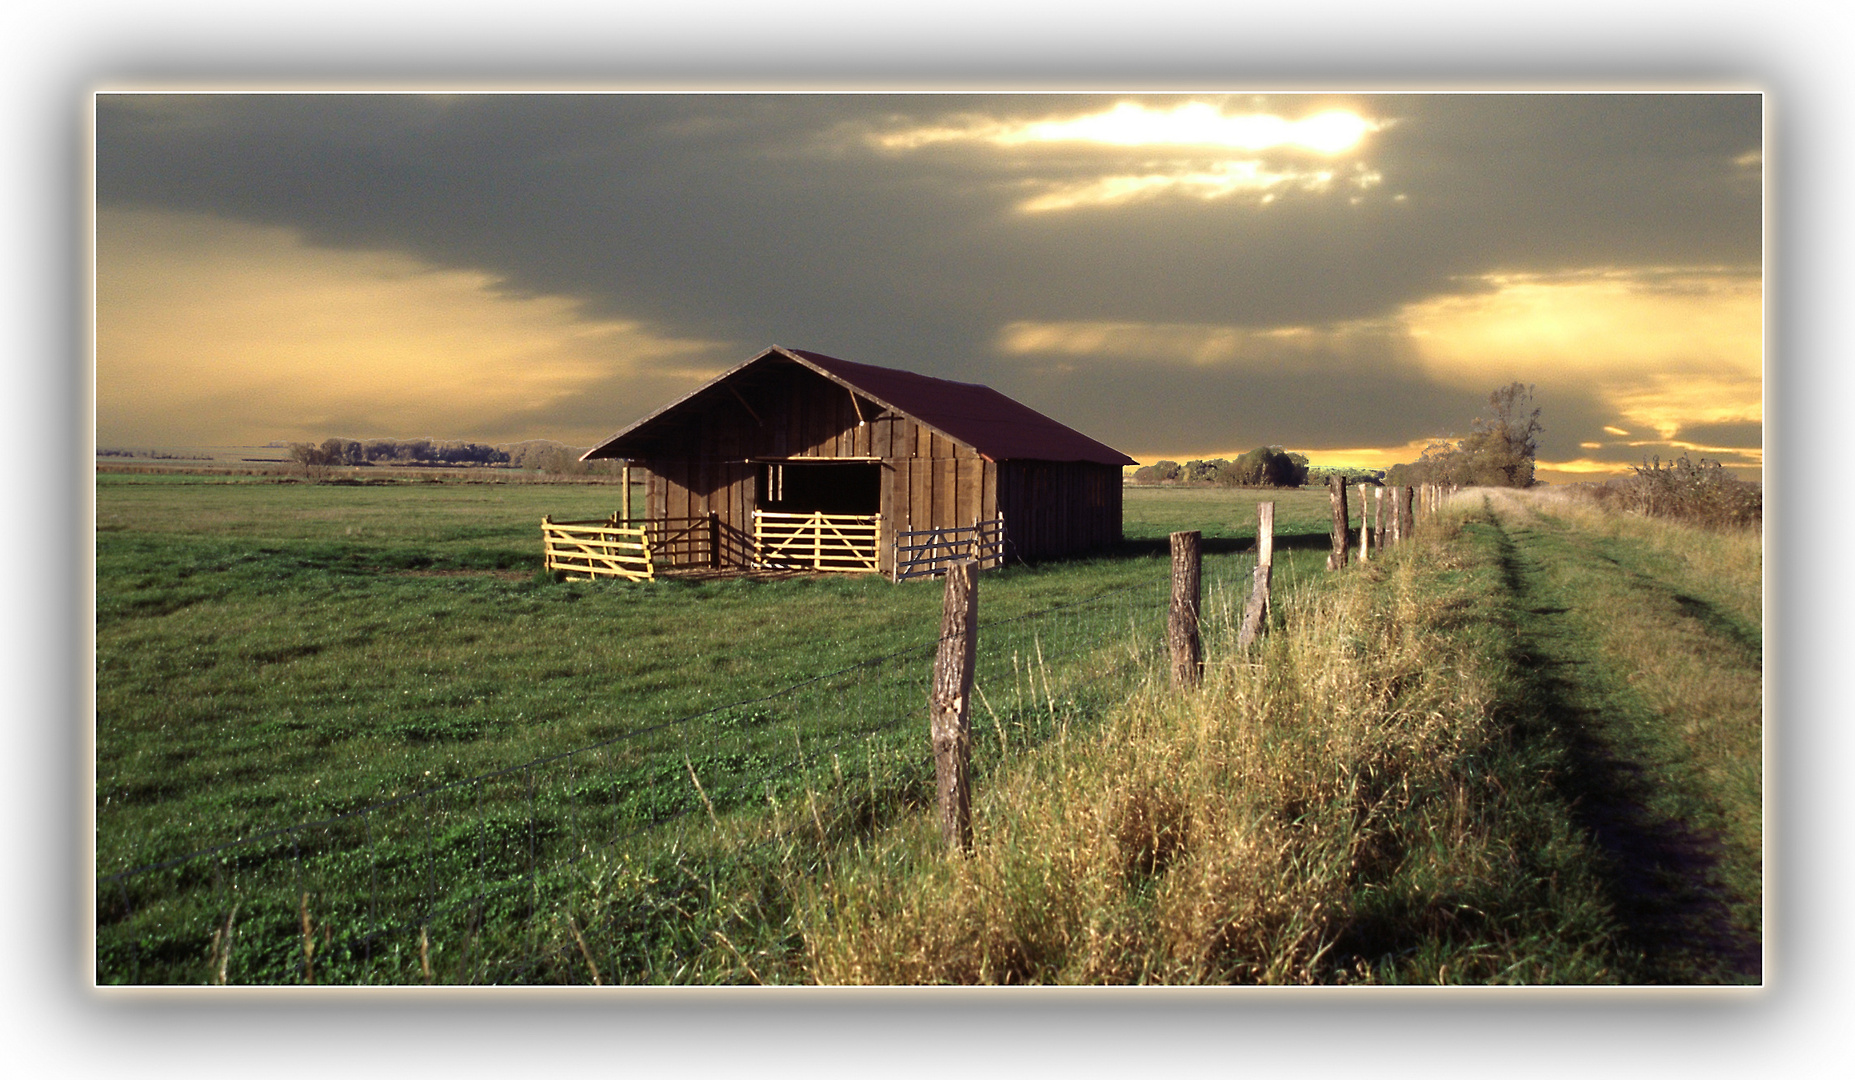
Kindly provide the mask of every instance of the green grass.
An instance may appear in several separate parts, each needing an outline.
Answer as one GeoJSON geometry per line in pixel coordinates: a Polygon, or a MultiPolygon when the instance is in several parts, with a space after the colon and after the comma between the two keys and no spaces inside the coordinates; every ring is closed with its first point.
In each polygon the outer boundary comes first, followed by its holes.
{"type": "MultiPolygon", "coordinates": [[[[848,576],[768,582],[555,583],[539,571],[540,517],[599,517],[614,508],[610,486],[463,484],[318,485],[165,475],[103,474],[97,484],[96,868],[104,876],[396,799],[407,801],[335,824],[285,832],[211,858],[109,884],[98,895],[100,981],[195,981],[215,974],[208,944],[238,903],[230,980],[290,981],[305,974],[281,943],[299,936],[305,906],[314,927],[340,926],[315,964],[320,978],[408,980],[437,954],[446,978],[481,978],[520,949],[531,911],[556,911],[566,882],[527,876],[568,859],[622,858],[617,839],[650,834],[644,849],[669,850],[663,828],[717,815],[765,819],[784,798],[839,789],[848,759],[863,773],[864,793],[836,809],[869,828],[875,802],[904,807],[919,797],[924,736],[915,722],[926,661],[905,658],[880,669],[856,670],[765,704],[687,718],[931,640],[938,626],[939,586],[848,576]],[[430,903],[451,903],[451,923],[415,965],[403,933],[339,948],[430,903]],[[487,784],[445,785],[587,746],[591,750],[487,784]],[[475,896],[521,881],[519,912],[475,896]]],[[[1151,643],[1163,614],[1166,532],[1190,527],[1235,540],[1254,510],[1239,497],[1147,502],[1124,551],[1110,557],[988,573],[981,593],[982,619],[993,622],[1131,586],[1157,594],[998,631],[995,669],[981,735],[1002,754],[1050,729],[1063,707],[1078,717],[1103,707],[1102,690],[1063,689],[1087,647],[1137,626],[1151,643]],[[1027,686],[1039,653],[1058,692],[1027,686]]],[[[1233,541],[1208,556],[1207,581],[1245,563],[1233,541]]],[[[607,974],[673,978],[655,963],[607,974]]],[[[676,950],[643,944],[633,959],[676,950]]]]}
{"type": "Polygon", "coordinates": [[[1420,541],[1340,575],[1326,573],[1326,491],[1127,490],[1124,547],[1110,556],[990,572],[981,579],[982,648],[974,717],[978,856],[949,862],[933,829],[923,701],[940,586],[856,577],[557,583],[540,571],[539,519],[601,517],[616,508],[613,487],[473,483],[303,484],[165,474],[104,474],[97,484],[96,972],[99,982],[341,982],[1715,982],[1747,979],[1743,945],[1761,934],[1758,546],[1536,502],[1478,504],[1428,525],[1420,541]],[[1169,692],[1161,649],[1170,531],[1204,533],[1209,678],[1191,699],[1169,692]],[[1277,625],[1259,655],[1236,655],[1229,633],[1248,581],[1257,500],[1277,502],[1277,625]]]}

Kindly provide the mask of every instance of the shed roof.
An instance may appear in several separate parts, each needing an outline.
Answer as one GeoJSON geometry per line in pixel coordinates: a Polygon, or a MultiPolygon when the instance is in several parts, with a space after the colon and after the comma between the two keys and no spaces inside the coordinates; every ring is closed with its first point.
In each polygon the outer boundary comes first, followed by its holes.
{"type": "Polygon", "coordinates": [[[1118,466],[1136,464],[1131,458],[984,385],[941,379],[905,371],[847,361],[815,352],[773,346],[688,395],[653,412],[586,453],[584,459],[625,457],[624,443],[708,389],[731,380],[749,368],[764,363],[794,362],[884,407],[895,409],[993,460],[1083,461],[1118,466]]]}

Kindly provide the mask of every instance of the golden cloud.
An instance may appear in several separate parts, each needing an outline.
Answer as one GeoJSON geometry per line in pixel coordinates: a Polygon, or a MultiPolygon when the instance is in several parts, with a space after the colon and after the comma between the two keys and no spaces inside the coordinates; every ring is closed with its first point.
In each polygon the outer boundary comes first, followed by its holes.
{"type": "Polygon", "coordinates": [[[1218,104],[1194,99],[1165,108],[1137,101],[1121,101],[1102,112],[1032,121],[1004,121],[971,113],[944,123],[870,135],[871,143],[886,150],[910,150],[934,143],[975,142],[1003,146],[1073,143],[1118,147],[1183,147],[1254,152],[1278,149],[1300,150],[1331,157],[1347,152],[1384,125],[1346,110],[1330,109],[1298,119],[1263,113],[1227,114],[1218,104]]]}
{"type": "Polygon", "coordinates": [[[99,439],[174,444],[236,443],[261,438],[391,435],[465,435],[498,417],[547,407],[616,374],[671,366],[673,380],[693,385],[710,372],[697,369],[713,344],[660,337],[636,321],[588,318],[572,297],[511,295],[495,277],[478,271],[441,269],[396,252],[310,248],[295,231],[191,214],[107,209],[97,220],[97,416],[99,439]],[[328,431],[333,422],[355,430],[328,431]]]}
{"type": "Polygon", "coordinates": [[[1299,118],[1259,112],[1227,113],[1219,102],[1192,100],[1166,105],[1124,100],[1098,112],[1033,120],[1004,120],[979,114],[965,114],[932,124],[862,134],[866,144],[887,152],[907,152],[938,144],[967,145],[1022,152],[1046,147],[1148,152],[1133,170],[1118,170],[1080,181],[1039,178],[1026,183],[1038,193],[1017,204],[1020,212],[1037,213],[1114,205],[1166,196],[1214,200],[1250,194],[1263,206],[1290,192],[1329,192],[1338,185],[1353,188],[1352,202],[1383,180],[1379,173],[1360,163],[1347,170],[1329,165],[1306,166],[1283,159],[1282,155],[1333,158],[1349,153],[1386,124],[1345,109],[1330,108],[1299,118]]]}

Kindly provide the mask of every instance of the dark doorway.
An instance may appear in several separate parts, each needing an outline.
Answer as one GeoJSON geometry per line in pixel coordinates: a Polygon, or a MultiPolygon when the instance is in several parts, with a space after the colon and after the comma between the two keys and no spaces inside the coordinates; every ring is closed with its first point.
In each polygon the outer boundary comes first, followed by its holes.
{"type": "Polygon", "coordinates": [[[881,464],[873,462],[838,462],[816,463],[788,461],[759,464],[756,477],[756,507],[761,510],[782,513],[823,513],[837,515],[874,515],[880,512],[881,464]]]}

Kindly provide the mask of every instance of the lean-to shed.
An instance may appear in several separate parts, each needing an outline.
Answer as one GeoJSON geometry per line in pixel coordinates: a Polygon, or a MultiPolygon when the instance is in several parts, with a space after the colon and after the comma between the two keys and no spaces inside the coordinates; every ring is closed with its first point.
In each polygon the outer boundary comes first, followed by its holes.
{"type": "Polygon", "coordinates": [[[1121,539],[1121,469],[1133,459],[985,386],[940,379],[775,345],[681,399],[643,418],[589,451],[584,459],[623,459],[642,469],[648,486],[644,518],[656,523],[708,521],[711,566],[745,569],[763,561],[772,535],[790,548],[807,542],[790,534],[795,522],[809,521],[857,550],[832,568],[895,572],[897,537],[1002,520],[1009,558],[1038,560],[1103,549],[1121,539]]]}

